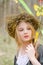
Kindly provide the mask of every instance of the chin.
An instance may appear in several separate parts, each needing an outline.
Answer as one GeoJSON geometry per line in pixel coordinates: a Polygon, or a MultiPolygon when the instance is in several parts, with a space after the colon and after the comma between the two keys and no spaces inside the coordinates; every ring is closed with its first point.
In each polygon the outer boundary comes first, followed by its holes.
{"type": "Polygon", "coordinates": [[[22,41],[27,42],[30,41],[28,40],[30,39],[26,39],[22,41]]]}
{"type": "Polygon", "coordinates": [[[25,39],[22,41],[26,42],[30,42],[31,39],[25,39]]]}

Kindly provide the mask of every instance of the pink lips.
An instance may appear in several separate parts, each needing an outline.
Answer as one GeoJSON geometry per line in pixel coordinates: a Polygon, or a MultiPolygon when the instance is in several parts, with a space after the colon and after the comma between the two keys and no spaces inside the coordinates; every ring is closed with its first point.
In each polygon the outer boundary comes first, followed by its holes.
{"type": "Polygon", "coordinates": [[[30,36],[26,35],[25,34],[24,38],[28,38],[30,36]]]}

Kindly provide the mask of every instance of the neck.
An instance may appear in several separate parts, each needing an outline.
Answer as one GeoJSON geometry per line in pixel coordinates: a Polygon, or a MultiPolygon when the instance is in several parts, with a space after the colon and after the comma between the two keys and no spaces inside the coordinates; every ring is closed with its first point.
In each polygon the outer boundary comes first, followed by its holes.
{"type": "Polygon", "coordinates": [[[28,45],[32,43],[26,42],[28,43],[23,43],[23,44],[20,48],[21,53],[24,54],[26,53],[25,50],[28,45]]]}
{"type": "Polygon", "coordinates": [[[22,53],[25,52],[26,47],[30,44],[33,43],[31,39],[30,41],[24,42],[22,44],[19,48],[19,50],[23,51],[22,52],[22,53]]]}

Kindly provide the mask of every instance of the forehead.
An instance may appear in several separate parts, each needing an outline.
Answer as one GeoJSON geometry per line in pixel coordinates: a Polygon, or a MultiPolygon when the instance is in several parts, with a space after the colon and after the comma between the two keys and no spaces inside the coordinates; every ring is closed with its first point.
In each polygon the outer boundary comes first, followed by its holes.
{"type": "Polygon", "coordinates": [[[22,23],[21,21],[17,27],[19,28],[20,27],[28,27],[33,28],[33,26],[28,22],[26,22],[22,21],[22,23]]]}

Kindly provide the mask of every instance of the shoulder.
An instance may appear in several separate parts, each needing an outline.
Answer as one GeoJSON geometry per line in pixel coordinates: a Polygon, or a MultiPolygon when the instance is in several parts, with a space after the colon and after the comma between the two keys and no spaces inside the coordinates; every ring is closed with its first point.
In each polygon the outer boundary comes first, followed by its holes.
{"type": "Polygon", "coordinates": [[[40,44],[37,49],[37,50],[39,53],[43,53],[43,45],[41,44],[40,44]]]}
{"type": "Polygon", "coordinates": [[[14,57],[14,65],[17,65],[16,60],[17,62],[18,53],[19,53],[18,51],[14,57]]]}
{"type": "Polygon", "coordinates": [[[16,55],[14,58],[14,65],[17,65],[16,61],[17,61],[16,55]]]}
{"type": "Polygon", "coordinates": [[[39,57],[39,61],[41,64],[42,65],[43,65],[43,45],[39,45],[38,49],[39,57]]]}

